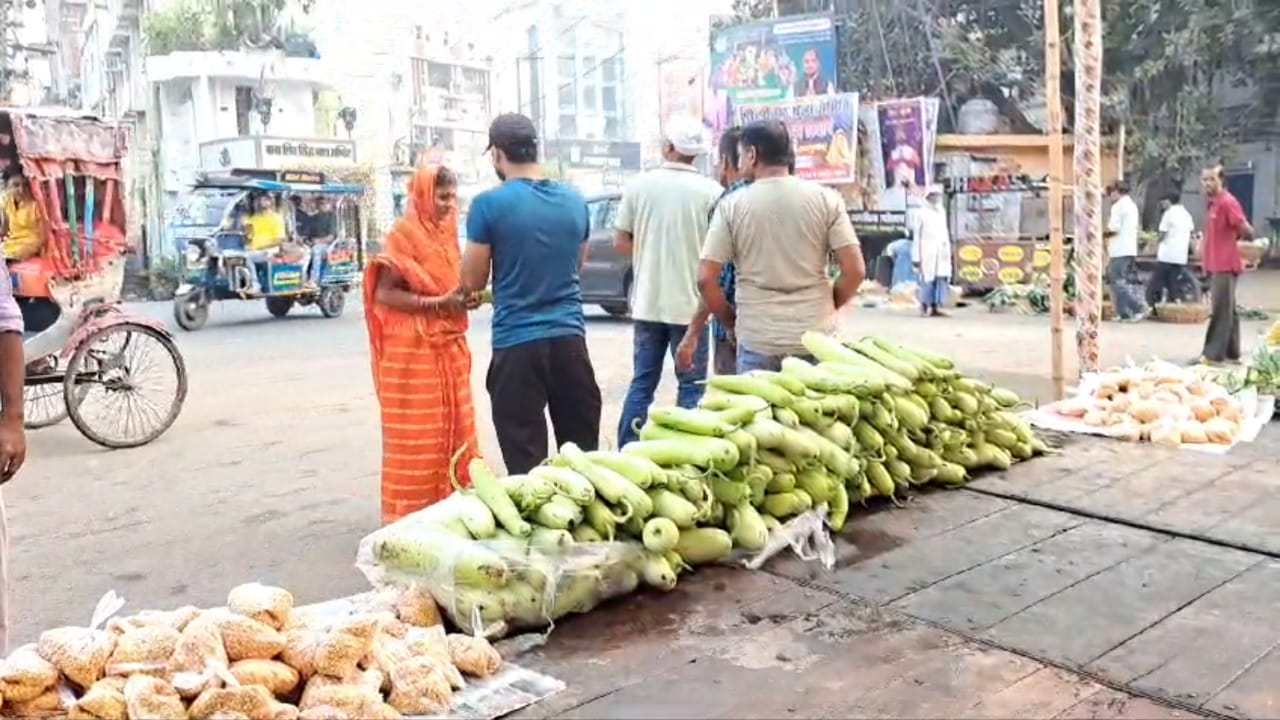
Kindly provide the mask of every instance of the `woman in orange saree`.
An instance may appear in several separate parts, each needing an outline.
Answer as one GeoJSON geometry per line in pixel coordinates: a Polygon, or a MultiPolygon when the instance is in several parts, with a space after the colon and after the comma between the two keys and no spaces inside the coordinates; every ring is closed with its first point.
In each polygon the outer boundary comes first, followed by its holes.
{"type": "Polygon", "coordinates": [[[465,446],[456,466],[460,483],[469,484],[467,464],[478,453],[471,388],[471,358],[465,335],[468,328],[467,310],[474,307],[477,299],[464,297],[459,290],[461,260],[455,208],[457,177],[441,165],[419,168],[409,184],[407,209],[387,237],[381,254],[368,267],[365,278],[365,312],[370,342],[374,387],[380,404],[383,449],[381,492],[383,525],[445,498],[452,490],[450,476],[452,456],[465,446]]]}

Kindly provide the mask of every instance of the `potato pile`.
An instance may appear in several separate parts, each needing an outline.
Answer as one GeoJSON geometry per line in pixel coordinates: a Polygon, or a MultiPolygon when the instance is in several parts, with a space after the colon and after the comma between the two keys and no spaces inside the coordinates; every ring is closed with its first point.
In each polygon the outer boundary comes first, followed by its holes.
{"type": "Polygon", "coordinates": [[[465,686],[464,675],[482,679],[496,673],[504,661],[486,639],[446,633],[435,605],[427,593],[412,587],[372,602],[356,614],[321,623],[294,612],[294,599],[286,589],[251,583],[232,589],[225,608],[205,610],[189,606],[171,611],[148,611],[107,621],[105,628],[65,627],[45,631],[36,643],[20,647],[0,664],[0,717],[63,717],[75,720],[136,720],[153,718],[207,720],[342,720],[391,718],[446,712],[452,705],[453,693],[465,686]]]}
{"type": "Polygon", "coordinates": [[[1240,434],[1243,417],[1240,403],[1221,385],[1199,375],[1193,370],[1155,360],[1144,366],[1111,369],[1100,375],[1097,387],[1090,392],[1059,403],[1054,409],[1058,414],[1078,419],[1086,425],[1105,429],[1108,436],[1133,441],[1146,441],[1175,447],[1187,444],[1233,445],[1240,434]]]}

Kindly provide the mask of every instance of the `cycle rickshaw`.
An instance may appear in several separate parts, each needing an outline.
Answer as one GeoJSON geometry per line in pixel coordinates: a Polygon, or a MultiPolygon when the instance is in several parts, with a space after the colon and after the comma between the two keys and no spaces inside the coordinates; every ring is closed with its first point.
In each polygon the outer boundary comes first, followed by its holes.
{"type": "Polygon", "coordinates": [[[121,165],[126,139],[120,127],[89,117],[62,112],[0,108],[0,163],[20,168],[36,204],[43,232],[42,249],[33,257],[8,264],[13,287],[24,313],[25,423],[29,429],[48,427],[68,418],[82,435],[105,448],[132,448],[154,441],[173,424],[181,410],[187,391],[187,369],[173,338],[162,323],[130,312],[120,305],[125,263],[125,212],[122,198],[121,165]]]}

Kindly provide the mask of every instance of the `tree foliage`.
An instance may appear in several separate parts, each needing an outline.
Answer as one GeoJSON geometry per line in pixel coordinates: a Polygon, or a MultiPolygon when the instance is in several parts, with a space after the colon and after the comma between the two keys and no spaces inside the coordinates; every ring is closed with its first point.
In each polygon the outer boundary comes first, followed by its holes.
{"type": "MultiPolygon", "coordinates": [[[[1176,183],[1199,164],[1228,155],[1239,140],[1276,132],[1280,110],[1280,3],[1275,0],[1112,0],[1104,4],[1104,111],[1110,132],[1123,123],[1126,128],[1127,162],[1132,174],[1164,188],[1176,183]]],[[[1043,0],[777,0],[780,15],[833,11],[839,24],[840,85],[870,97],[939,96],[945,103],[939,122],[944,130],[955,128],[957,109],[970,98],[984,97],[996,103],[1011,132],[1038,132],[1035,108],[1043,98],[1043,0]]],[[[1071,0],[1061,0],[1063,119],[1070,125],[1074,101],[1071,0]]],[[[739,20],[772,15],[773,0],[734,0],[739,20]]]]}

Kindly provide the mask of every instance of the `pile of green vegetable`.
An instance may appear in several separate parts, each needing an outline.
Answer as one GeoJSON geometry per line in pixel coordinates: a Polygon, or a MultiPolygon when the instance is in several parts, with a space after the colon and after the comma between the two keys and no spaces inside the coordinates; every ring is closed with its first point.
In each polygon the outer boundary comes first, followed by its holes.
{"type": "Polygon", "coordinates": [[[513,627],[539,627],[570,612],[587,612],[602,600],[634,590],[640,583],[666,591],[675,587],[678,575],[698,565],[723,561],[737,549],[752,554],[764,549],[772,533],[807,511],[822,511],[834,532],[845,526],[851,504],[883,497],[897,503],[914,487],[932,484],[958,488],[982,468],[1004,469],[1047,449],[1013,410],[1021,403],[1016,394],[960,375],[948,359],[873,337],[847,343],[819,333],[805,333],[801,342],[817,363],[788,357],[779,371],[713,376],[698,408],[654,407],[639,432],[640,439],[616,451],[584,451],[570,443],[529,474],[497,479],[479,459],[469,466],[472,488],[457,491],[445,501],[376,532],[362,543],[362,565],[379,571],[371,580],[408,579],[425,583],[448,614],[467,631],[502,621],[513,627]]]}

